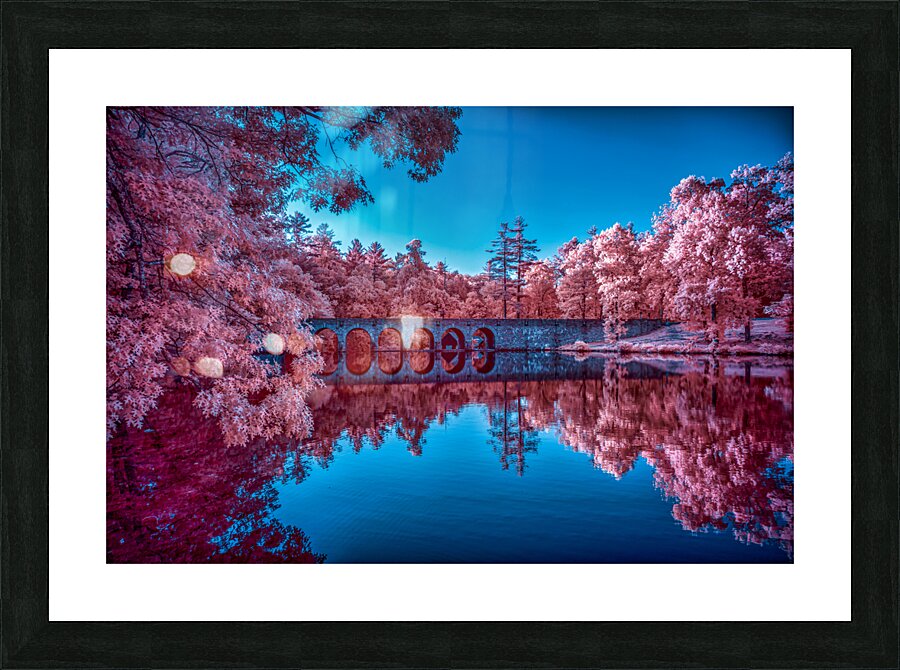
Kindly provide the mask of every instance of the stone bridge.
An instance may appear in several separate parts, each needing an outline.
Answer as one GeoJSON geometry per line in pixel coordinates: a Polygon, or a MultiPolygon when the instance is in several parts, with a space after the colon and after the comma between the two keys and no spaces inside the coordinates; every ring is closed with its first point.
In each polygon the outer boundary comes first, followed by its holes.
{"type": "MultiPolygon", "coordinates": [[[[330,348],[345,351],[348,336],[355,331],[360,331],[352,336],[364,343],[368,340],[373,351],[534,351],[552,349],[578,341],[597,342],[606,340],[602,320],[554,319],[447,319],[415,317],[373,319],[350,318],[312,319],[307,322],[315,334],[319,335],[321,341],[331,340],[330,348]]],[[[663,326],[662,320],[638,319],[626,323],[626,338],[646,333],[663,326]]]]}

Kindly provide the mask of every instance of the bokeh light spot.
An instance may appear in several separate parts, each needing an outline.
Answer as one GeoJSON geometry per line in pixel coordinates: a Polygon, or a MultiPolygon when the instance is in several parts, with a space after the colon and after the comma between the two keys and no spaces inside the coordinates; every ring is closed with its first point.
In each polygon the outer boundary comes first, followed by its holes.
{"type": "Polygon", "coordinates": [[[178,253],[171,258],[168,265],[170,270],[175,274],[179,276],[188,276],[196,267],[196,261],[192,255],[185,253],[178,253]]]}
{"type": "Polygon", "coordinates": [[[224,371],[224,367],[222,362],[220,359],[213,357],[202,357],[195,362],[194,369],[200,375],[212,378],[222,378],[224,371]]]}
{"type": "Polygon", "coordinates": [[[263,338],[263,346],[268,353],[275,355],[280,355],[284,352],[285,346],[285,339],[279,334],[270,332],[263,338]]]}
{"type": "Polygon", "coordinates": [[[176,357],[171,362],[171,367],[174,373],[180,376],[186,376],[190,374],[191,368],[190,362],[185,357],[176,357]]]}

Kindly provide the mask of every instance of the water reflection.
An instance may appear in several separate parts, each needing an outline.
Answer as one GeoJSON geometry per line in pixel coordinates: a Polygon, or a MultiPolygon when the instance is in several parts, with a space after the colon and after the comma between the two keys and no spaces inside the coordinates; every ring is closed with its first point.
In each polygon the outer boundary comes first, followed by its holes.
{"type": "Polygon", "coordinates": [[[423,375],[430,373],[434,368],[434,351],[413,351],[408,354],[410,368],[417,373],[423,375]]]}
{"type": "Polygon", "coordinates": [[[466,356],[464,351],[455,351],[450,350],[441,352],[442,365],[445,371],[451,374],[456,374],[462,371],[466,363],[466,356]]]}
{"type": "Polygon", "coordinates": [[[292,466],[297,445],[254,442],[243,447],[225,447],[215,421],[204,417],[193,405],[194,392],[184,387],[166,393],[141,430],[127,429],[107,443],[107,561],[111,563],[282,562],[303,563],[322,562],[325,557],[310,550],[308,538],[297,528],[278,521],[273,514],[277,506],[276,482],[301,481],[305,473],[292,466]]]}
{"type": "Polygon", "coordinates": [[[388,375],[395,375],[402,369],[403,361],[403,356],[401,351],[383,350],[378,352],[378,364],[380,371],[388,375]]]}
{"type": "MultiPolygon", "coordinates": [[[[624,480],[640,461],[653,469],[646,493],[665,501],[682,532],[720,531],[747,545],[777,546],[789,560],[793,547],[793,470],[792,369],[711,361],[616,361],[592,358],[581,362],[554,354],[496,354],[489,352],[378,351],[378,364],[366,367],[368,376],[408,367],[416,374],[391,383],[377,383],[351,372],[351,361],[339,361],[327,384],[309,397],[315,430],[303,443],[256,444],[236,450],[223,447],[213,423],[192,410],[189,392],[171,393],[151,421],[152,432],[128,432],[109,442],[109,561],[133,561],[280,560],[298,562],[322,560],[300,529],[276,521],[277,483],[301,486],[309,467],[328,468],[344,448],[378,450],[388,440],[400,440],[414,456],[428,455],[428,432],[438,425],[463,440],[481,440],[500,468],[529,481],[529,460],[548,449],[547,434],[565,448],[588,456],[587,463],[615,480],[624,480]],[[456,417],[467,407],[481,408],[482,419],[477,426],[457,424],[456,417]],[[479,381],[453,381],[449,374],[472,376],[479,381]]],[[[576,489],[569,510],[558,499],[562,492],[534,490],[530,495],[553,497],[561,514],[579,516],[576,489]]],[[[438,482],[422,482],[421,487],[440,487],[438,482]]]]}
{"type": "Polygon", "coordinates": [[[476,371],[483,374],[489,373],[493,370],[496,360],[496,354],[492,351],[477,351],[473,353],[472,360],[473,366],[476,371]]]}

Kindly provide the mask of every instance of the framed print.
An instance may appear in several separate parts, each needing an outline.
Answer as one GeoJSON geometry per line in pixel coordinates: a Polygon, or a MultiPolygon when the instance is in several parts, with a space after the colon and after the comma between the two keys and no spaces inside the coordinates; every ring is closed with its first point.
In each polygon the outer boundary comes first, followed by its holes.
{"type": "Polygon", "coordinates": [[[137,3],[9,4],[3,7],[3,367],[3,667],[494,667],[897,666],[896,466],[897,11],[890,3],[493,3],[137,3]]]}

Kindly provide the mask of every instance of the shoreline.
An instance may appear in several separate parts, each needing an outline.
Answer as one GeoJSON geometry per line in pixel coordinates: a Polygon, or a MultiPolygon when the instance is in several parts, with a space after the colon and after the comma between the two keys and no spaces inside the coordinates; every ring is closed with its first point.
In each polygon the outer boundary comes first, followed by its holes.
{"type": "Polygon", "coordinates": [[[671,357],[690,356],[747,357],[756,357],[763,356],[775,358],[793,358],[793,348],[773,350],[753,348],[743,349],[732,347],[702,348],[662,347],[625,347],[595,343],[585,343],[589,346],[581,346],[577,344],[565,345],[554,350],[566,354],[602,354],[667,356],[671,357]]]}
{"type": "Polygon", "coordinates": [[[705,356],[742,358],[753,357],[794,358],[793,334],[787,330],[781,319],[759,319],[753,320],[750,343],[743,341],[743,332],[736,329],[727,330],[723,341],[716,344],[700,341],[702,334],[686,330],[682,324],[672,324],[646,334],[613,342],[587,342],[579,341],[557,347],[557,351],[569,354],[598,354],[664,356],[705,356]]]}

